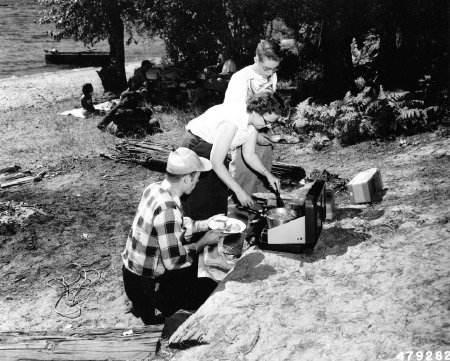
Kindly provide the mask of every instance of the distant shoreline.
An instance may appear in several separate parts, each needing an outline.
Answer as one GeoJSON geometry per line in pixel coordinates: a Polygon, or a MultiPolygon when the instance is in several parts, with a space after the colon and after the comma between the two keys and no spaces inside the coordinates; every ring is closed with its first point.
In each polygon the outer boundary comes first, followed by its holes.
{"type": "MultiPolygon", "coordinates": [[[[81,88],[84,83],[92,83],[95,94],[102,94],[104,90],[100,79],[97,73],[98,67],[81,68],[71,69],[9,77],[0,79],[0,110],[5,111],[13,110],[19,108],[24,108],[35,107],[40,108],[66,100],[72,99],[77,100],[81,97],[81,88]]],[[[132,61],[126,63],[126,72],[128,77],[133,73],[134,69],[140,66],[141,61],[132,61]]]]}

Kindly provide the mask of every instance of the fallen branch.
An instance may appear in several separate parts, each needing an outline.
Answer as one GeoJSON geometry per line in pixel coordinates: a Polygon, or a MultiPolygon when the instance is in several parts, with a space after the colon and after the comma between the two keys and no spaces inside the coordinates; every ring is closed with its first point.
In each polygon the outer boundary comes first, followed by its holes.
{"type": "Polygon", "coordinates": [[[0,174],[0,182],[9,181],[7,180],[12,180],[20,178],[31,175],[31,171],[23,171],[25,172],[21,172],[0,174]]]}
{"type": "MultiPolygon", "coordinates": [[[[101,154],[103,157],[116,160],[128,161],[143,165],[147,168],[160,172],[165,172],[167,159],[171,150],[161,145],[143,141],[125,141],[115,147],[122,156],[108,156],[101,154]]],[[[280,162],[273,162],[272,169],[272,173],[281,179],[283,183],[292,184],[297,184],[306,177],[306,172],[301,166],[280,162]]]]}
{"type": "Polygon", "coordinates": [[[35,177],[31,176],[26,176],[28,177],[22,177],[22,178],[11,181],[10,182],[2,183],[0,185],[1,188],[7,188],[13,186],[19,185],[25,183],[33,181],[35,177]]]}

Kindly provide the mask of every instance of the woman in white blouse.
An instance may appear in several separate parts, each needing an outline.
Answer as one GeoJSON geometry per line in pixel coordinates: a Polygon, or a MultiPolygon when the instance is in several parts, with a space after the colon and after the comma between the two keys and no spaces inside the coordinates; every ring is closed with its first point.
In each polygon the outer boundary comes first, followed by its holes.
{"type": "MultiPolygon", "coordinates": [[[[271,92],[263,92],[252,95],[247,101],[247,113],[245,117],[233,107],[223,104],[216,105],[210,108],[203,114],[189,122],[186,127],[187,132],[182,146],[192,149],[199,155],[210,160],[214,169],[202,175],[196,187],[189,197],[183,201],[183,208],[186,215],[195,220],[200,219],[206,219],[217,214],[227,214],[228,188],[232,191],[241,205],[251,207],[254,203],[251,194],[247,194],[241,186],[234,180],[227,167],[226,157],[229,151],[242,145],[242,152],[244,160],[249,166],[254,171],[264,176],[271,187],[275,189],[280,189],[280,180],[271,173],[263,164],[255,151],[258,130],[269,127],[271,123],[278,119],[283,107],[271,92]]],[[[215,253],[209,255],[214,258],[215,253]]]]}

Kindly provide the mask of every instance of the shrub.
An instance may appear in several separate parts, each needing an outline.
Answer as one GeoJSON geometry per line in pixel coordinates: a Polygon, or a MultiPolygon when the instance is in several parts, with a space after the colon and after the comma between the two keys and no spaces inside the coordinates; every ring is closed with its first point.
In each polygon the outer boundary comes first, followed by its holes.
{"type": "MultiPolygon", "coordinates": [[[[311,98],[306,99],[298,104],[290,118],[291,127],[298,133],[318,132],[327,135],[330,139],[337,138],[342,145],[347,145],[373,138],[385,138],[397,135],[407,135],[434,129],[438,123],[438,119],[444,114],[444,108],[437,106],[426,106],[423,100],[417,98],[415,94],[405,91],[385,92],[381,86],[376,90],[372,87],[366,86],[354,97],[349,91],[343,100],[335,101],[329,104],[322,105],[311,102],[311,98]]],[[[358,83],[363,86],[361,79],[358,83]]]]}

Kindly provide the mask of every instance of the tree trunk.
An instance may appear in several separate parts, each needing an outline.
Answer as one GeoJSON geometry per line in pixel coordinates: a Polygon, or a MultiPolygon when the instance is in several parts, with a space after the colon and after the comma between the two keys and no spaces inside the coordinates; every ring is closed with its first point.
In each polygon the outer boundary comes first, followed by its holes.
{"type": "Polygon", "coordinates": [[[353,82],[353,67],[351,53],[351,36],[347,35],[341,23],[335,19],[329,18],[323,21],[321,44],[321,53],[323,68],[323,88],[321,92],[321,101],[328,102],[342,98],[348,90],[352,90],[353,82]]]}
{"type": "Polygon", "coordinates": [[[102,69],[99,75],[102,81],[105,91],[110,91],[118,95],[127,88],[127,82],[125,70],[125,58],[124,35],[124,25],[122,20],[119,6],[117,1],[111,1],[109,9],[110,23],[111,26],[108,41],[110,49],[111,64],[107,67],[102,69]]]}
{"type": "Polygon", "coordinates": [[[398,65],[397,67],[396,46],[396,42],[395,29],[389,24],[384,24],[380,30],[380,45],[378,59],[379,57],[378,65],[379,83],[384,86],[385,89],[393,89],[398,86],[397,73],[398,65]]]}
{"type": "Polygon", "coordinates": [[[111,66],[114,72],[116,78],[114,81],[114,93],[119,94],[127,88],[127,82],[125,70],[125,56],[124,41],[123,37],[124,29],[122,21],[120,20],[117,24],[117,26],[111,29],[111,33],[108,40],[110,46],[111,66]]]}

